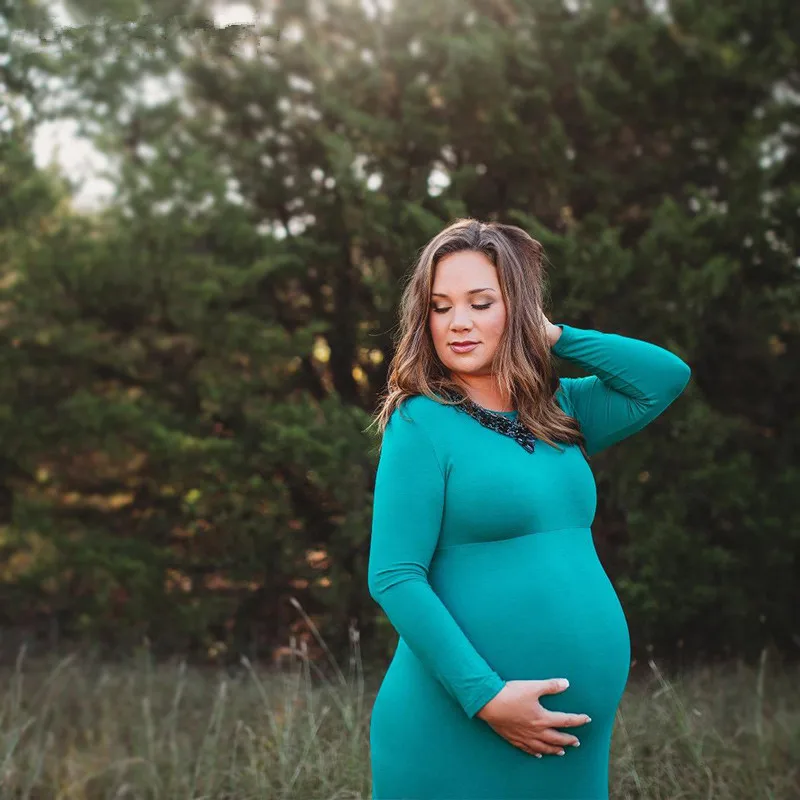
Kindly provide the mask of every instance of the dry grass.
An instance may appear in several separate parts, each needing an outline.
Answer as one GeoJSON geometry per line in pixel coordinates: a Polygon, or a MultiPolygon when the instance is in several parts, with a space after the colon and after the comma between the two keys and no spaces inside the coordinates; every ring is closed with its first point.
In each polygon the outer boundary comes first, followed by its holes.
{"type": "MultiPolygon", "coordinates": [[[[16,664],[0,675],[0,786],[3,798],[86,800],[161,798],[345,800],[370,797],[368,724],[377,678],[365,681],[355,634],[347,676],[332,662],[327,676],[299,650],[283,674],[257,669],[246,661],[236,672],[185,667],[185,663],[154,664],[146,652],[124,664],[102,664],[81,656],[31,663],[22,650],[16,664]]],[[[652,662],[647,676],[631,679],[619,713],[612,751],[612,798],[731,800],[735,798],[786,800],[800,797],[800,682],[797,668],[771,668],[764,657],[758,670],[740,665],[701,669],[668,680],[652,662]]]]}

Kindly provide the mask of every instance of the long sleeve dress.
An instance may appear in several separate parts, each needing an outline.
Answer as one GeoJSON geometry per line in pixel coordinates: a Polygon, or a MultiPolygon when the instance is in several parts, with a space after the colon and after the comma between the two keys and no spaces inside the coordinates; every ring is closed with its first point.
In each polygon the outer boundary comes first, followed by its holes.
{"type": "MultiPolygon", "coordinates": [[[[373,800],[601,800],[608,797],[608,765],[613,724],[630,670],[630,639],[624,611],[595,550],[591,530],[596,508],[596,486],[591,468],[577,445],[550,446],[537,440],[533,453],[460,411],[418,394],[394,411],[385,430],[376,476],[368,576],[369,591],[400,636],[398,645],[375,699],[369,724],[373,800]],[[568,690],[539,699],[550,710],[590,715],[590,724],[561,730],[578,736],[581,747],[565,747],[566,755],[537,758],[509,743],[476,714],[510,680],[563,678],[570,680],[568,690]]],[[[562,378],[555,397],[565,412],[579,420],[590,456],[644,428],[678,397],[691,377],[688,365],[668,350],[635,338],[561,325],[562,333],[552,352],[589,372],[586,377],[562,378]]]]}

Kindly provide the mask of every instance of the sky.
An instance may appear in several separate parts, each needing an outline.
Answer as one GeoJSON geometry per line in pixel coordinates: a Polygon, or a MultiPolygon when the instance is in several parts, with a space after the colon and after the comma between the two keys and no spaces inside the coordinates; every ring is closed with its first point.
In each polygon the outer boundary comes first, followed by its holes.
{"type": "MultiPolygon", "coordinates": [[[[77,123],[71,119],[40,124],[34,137],[34,157],[38,167],[43,168],[55,161],[63,172],[73,181],[81,183],[74,196],[74,206],[80,210],[92,210],[104,206],[114,188],[109,181],[100,177],[100,172],[108,167],[107,159],[87,140],[76,134],[77,123]]],[[[233,24],[245,24],[254,22],[254,14],[250,7],[244,4],[226,3],[225,9],[218,9],[214,15],[217,25],[223,27],[233,24]]],[[[57,26],[64,27],[74,24],[60,2],[52,2],[51,12],[57,26]]]]}

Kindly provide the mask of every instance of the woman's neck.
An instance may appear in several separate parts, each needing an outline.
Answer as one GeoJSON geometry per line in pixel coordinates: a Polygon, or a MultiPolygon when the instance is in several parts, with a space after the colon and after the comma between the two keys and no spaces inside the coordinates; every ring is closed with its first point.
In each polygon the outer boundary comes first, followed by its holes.
{"type": "Polygon", "coordinates": [[[499,391],[493,375],[481,376],[461,376],[454,376],[465,394],[474,402],[484,408],[495,411],[514,411],[513,403],[499,391]]]}

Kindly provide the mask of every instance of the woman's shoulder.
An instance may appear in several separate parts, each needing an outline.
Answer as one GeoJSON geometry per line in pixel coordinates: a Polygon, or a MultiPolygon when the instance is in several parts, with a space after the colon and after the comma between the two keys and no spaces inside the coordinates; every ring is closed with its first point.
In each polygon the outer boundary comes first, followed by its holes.
{"type": "Polygon", "coordinates": [[[453,425],[457,425],[456,410],[450,405],[423,394],[418,394],[405,397],[391,413],[388,423],[395,431],[423,431],[433,441],[440,440],[453,425]]]}
{"type": "MultiPolygon", "coordinates": [[[[443,424],[447,424],[452,421],[455,410],[452,406],[422,394],[406,396],[395,408],[390,416],[390,421],[400,417],[404,423],[417,423],[427,429],[430,425],[434,431],[443,424]]],[[[560,377],[558,385],[553,395],[567,413],[571,413],[570,390],[575,379],[560,377]]]]}
{"type": "Polygon", "coordinates": [[[559,377],[558,385],[554,393],[554,397],[561,407],[564,412],[571,416],[574,415],[571,398],[571,392],[574,382],[580,379],[572,378],[559,377]]]}
{"type": "Polygon", "coordinates": [[[425,427],[436,424],[449,409],[442,403],[423,394],[406,396],[391,413],[390,420],[400,417],[404,420],[419,424],[425,427]]]}

